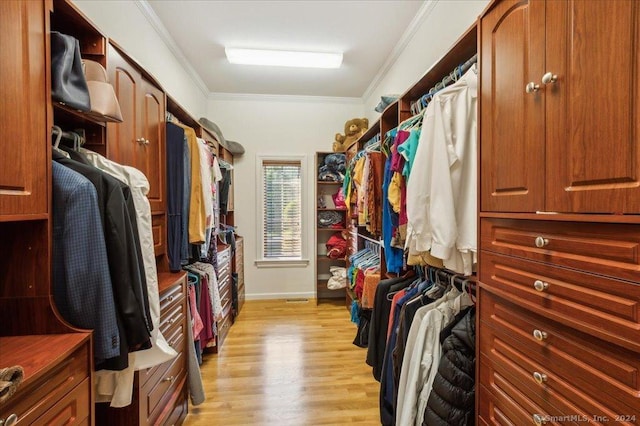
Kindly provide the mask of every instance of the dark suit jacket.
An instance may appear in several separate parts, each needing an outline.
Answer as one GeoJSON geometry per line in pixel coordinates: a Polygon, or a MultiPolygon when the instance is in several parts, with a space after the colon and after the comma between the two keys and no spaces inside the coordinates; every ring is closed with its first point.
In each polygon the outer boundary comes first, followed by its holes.
{"type": "Polygon", "coordinates": [[[120,340],[110,274],[108,266],[106,247],[101,225],[96,190],[88,180],[79,174],[61,165],[54,162],[52,166],[53,224],[52,264],[53,270],[53,296],[57,309],[66,321],[77,327],[93,330],[94,357],[99,361],[119,356],[120,352],[120,340]]]}
{"type": "Polygon", "coordinates": [[[80,163],[54,152],[55,161],[83,175],[96,187],[107,250],[107,254],[118,316],[124,337],[121,341],[121,346],[126,346],[127,352],[121,349],[121,360],[112,360],[106,365],[99,365],[98,367],[113,369],[125,368],[128,351],[150,348],[150,331],[153,327],[150,316],[146,280],[141,252],[134,206],[130,190],[126,184],[94,167],[80,163]]]}

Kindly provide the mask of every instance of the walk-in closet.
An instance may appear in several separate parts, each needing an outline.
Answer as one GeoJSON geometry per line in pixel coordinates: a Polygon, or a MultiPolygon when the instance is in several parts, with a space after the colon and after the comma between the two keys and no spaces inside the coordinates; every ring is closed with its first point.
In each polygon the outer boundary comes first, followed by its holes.
{"type": "Polygon", "coordinates": [[[348,425],[419,426],[640,424],[640,0],[207,0],[1,0],[0,9],[0,426],[89,425],[283,426],[348,425]]]}

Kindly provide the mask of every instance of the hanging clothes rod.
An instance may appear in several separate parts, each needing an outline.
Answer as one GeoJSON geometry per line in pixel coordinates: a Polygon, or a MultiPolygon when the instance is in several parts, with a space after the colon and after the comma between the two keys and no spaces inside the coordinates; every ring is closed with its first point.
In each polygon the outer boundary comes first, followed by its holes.
{"type": "Polygon", "coordinates": [[[466,277],[443,268],[439,268],[431,266],[427,266],[425,269],[425,275],[428,276],[437,277],[441,282],[453,284],[458,290],[463,291],[467,289],[473,293],[475,293],[476,287],[476,276],[470,276],[466,277]]]}
{"type": "Polygon", "coordinates": [[[473,65],[477,63],[478,55],[474,54],[470,59],[466,61],[446,76],[426,93],[417,100],[410,104],[410,108],[413,115],[418,115],[425,109],[433,95],[453,82],[455,82],[467,72],[473,65]]]}

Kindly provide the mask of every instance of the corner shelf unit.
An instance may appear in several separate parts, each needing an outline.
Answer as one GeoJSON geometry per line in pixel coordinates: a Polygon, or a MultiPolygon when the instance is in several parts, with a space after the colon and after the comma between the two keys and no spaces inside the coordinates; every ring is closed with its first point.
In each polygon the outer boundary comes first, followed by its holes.
{"type": "Polygon", "coordinates": [[[346,292],[345,289],[333,290],[328,289],[327,284],[328,280],[331,276],[330,269],[333,266],[338,266],[346,268],[348,265],[347,256],[337,259],[332,259],[327,256],[326,243],[333,234],[338,233],[347,234],[347,214],[345,208],[336,208],[333,202],[332,196],[340,190],[342,182],[323,181],[319,180],[317,175],[319,167],[324,163],[324,159],[334,152],[316,152],[315,157],[314,170],[316,182],[315,189],[315,259],[316,257],[314,272],[316,283],[316,302],[320,303],[321,300],[332,299],[345,299],[346,292]],[[319,215],[323,212],[336,212],[341,215],[340,227],[323,227],[319,225],[319,215]],[[324,203],[320,202],[324,199],[324,203]]]}

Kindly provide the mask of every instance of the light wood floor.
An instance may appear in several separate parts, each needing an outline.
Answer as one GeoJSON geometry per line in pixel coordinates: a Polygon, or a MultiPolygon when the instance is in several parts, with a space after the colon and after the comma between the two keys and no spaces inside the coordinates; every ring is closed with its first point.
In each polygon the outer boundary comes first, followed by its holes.
{"type": "Polygon", "coordinates": [[[378,393],[380,384],[373,379],[371,368],[365,364],[366,350],[352,344],[357,329],[344,305],[323,302],[318,307],[313,299],[306,303],[278,301],[247,301],[236,322],[231,329],[219,355],[207,354],[201,367],[207,401],[196,407],[191,406],[184,425],[276,425],[280,426],[335,425],[362,424],[379,426],[378,393]]]}

